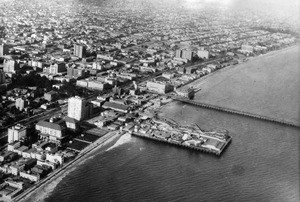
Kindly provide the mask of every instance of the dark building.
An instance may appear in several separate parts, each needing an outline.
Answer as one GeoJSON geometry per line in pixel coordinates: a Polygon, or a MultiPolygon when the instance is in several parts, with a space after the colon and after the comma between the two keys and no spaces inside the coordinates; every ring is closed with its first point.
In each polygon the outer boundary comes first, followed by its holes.
{"type": "Polygon", "coordinates": [[[9,54],[9,49],[8,45],[4,44],[0,45],[0,57],[4,57],[2,56],[7,55],[9,54]]]}

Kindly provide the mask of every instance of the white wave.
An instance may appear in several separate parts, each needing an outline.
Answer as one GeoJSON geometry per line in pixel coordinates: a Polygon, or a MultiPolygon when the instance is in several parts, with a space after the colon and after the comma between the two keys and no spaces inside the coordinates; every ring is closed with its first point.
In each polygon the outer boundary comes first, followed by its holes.
{"type": "Polygon", "coordinates": [[[75,163],[72,167],[67,169],[64,173],[58,176],[52,180],[50,180],[50,183],[48,183],[43,186],[42,186],[36,190],[35,191],[35,192],[29,195],[29,198],[23,200],[27,202],[28,201],[41,202],[50,196],[58,184],[68,175],[75,170],[81,165],[85,163],[87,161],[93,158],[97,155],[96,151],[97,151],[105,145],[109,143],[115,139],[117,137],[115,137],[108,140],[104,143],[100,145],[93,151],[88,155],[80,161],[75,163]]]}
{"type": "Polygon", "coordinates": [[[109,151],[124,144],[128,143],[132,141],[131,134],[129,133],[125,133],[127,134],[122,135],[118,141],[112,146],[105,151],[109,151]]]}

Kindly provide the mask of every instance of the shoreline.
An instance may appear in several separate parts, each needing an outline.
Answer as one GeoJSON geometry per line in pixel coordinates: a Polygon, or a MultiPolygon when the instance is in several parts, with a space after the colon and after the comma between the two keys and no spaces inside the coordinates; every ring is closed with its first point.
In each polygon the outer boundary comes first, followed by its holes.
{"type": "MultiPolygon", "coordinates": [[[[119,131],[114,131],[108,133],[102,137],[101,137],[93,143],[79,153],[77,157],[60,168],[56,170],[48,176],[32,187],[29,188],[19,195],[15,197],[12,201],[18,201],[22,202],[29,201],[41,201],[47,197],[51,192],[49,192],[45,193],[46,189],[53,188],[51,187],[47,187],[60,178],[61,178],[58,183],[66,176],[76,169],[77,167],[78,166],[84,163],[88,160],[94,156],[89,156],[95,154],[95,152],[111,143],[118,138],[120,138],[122,134],[121,135],[119,131]],[[38,195],[35,195],[33,198],[32,195],[37,194],[37,191],[39,191],[38,195]],[[43,192],[42,197],[40,192],[43,192]]],[[[53,189],[55,188],[54,186],[53,189]]]]}
{"type": "MultiPolygon", "coordinates": [[[[298,43],[291,46],[286,47],[281,49],[268,52],[265,54],[252,57],[249,57],[247,61],[235,65],[231,65],[213,72],[197,79],[186,85],[187,86],[196,86],[193,88],[198,88],[198,86],[197,85],[202,85],[201,81],[204,81],[216,74],[218,74],[222,72],[229,71],[227,70],[237,68],[240,66],[259,59],[262,57],[268,57],[272,56],[276,54],[280,54],[280,53],[293,48],[300,47],[300,43],[298,43]],[[194,84],[198,84],[196,85],[194,84]]],[[[196,95],[198,92],[201,93],[201,90],[194,94],[196,95]]]]}
{"type": "MultiPolygon", "coordinates": [[[[260,116],[270,117],[272,119],[276,119],[295,124],[295,125],[299,125],[299,119],[295,113],[291,113],[290,109],[286,107],[283,109],[280,108],[280,102],[278,96],[280,95],[284,97],[291,96],[297,97],[299,95],[292,93],[287,94],[283,92],[275,93],[280,86],[272,85],[267,85],[268,81],[271,83],[273,82],[269,80],[270,76],[266,72],[271,66],[265,68],[262,66],[256,66],[259,61],[265,62],[273,58],[277,58],[278,55],[287,54],[291,54],[288,52],[293,52],[298,51],[300,43],[298,43],[291,46],[281,49],[269,52],[265,54],[251,58],[247,61],[242,63],[226,67],[213,72],[187,85],[202,89],[195,94],[194,102],[198,102],[205,103],[240,111],[244,111],[252,114],[256,114],[260,116]],[[255,91],[249,86],[253,85],[252,80],[257,83],[256,87],[266,85],[268,86],[263,90],[255,91]],[[247,71],[254,71],[250,68],[255,68],[258,70],[252,74],[248,74],[247,71]],[[233,104],[229,101],[231,96],[236,99],[233,104]],[[251,79],[256,74],[261,74],[257,79],[251,79]],[[250,80],[246,78],[243,82],[240,78],[245,78],[245,76],[250,77],[250,80]],[[258,95],[264,96],[263,99],[257,99],[258,95]],[[251,95],[255,96],[250,101],[246,101],[251,98],[251,95]],[[277,97],[273,96],[270,92],[278,95],[277,97]],[[250,91],[246,95],[244,91],[250,91]],[[215,79],[211,78],[213,75],[215,79]],[[225,80],[227,79],[232,80],[232,81],[225,80]],[[223,74],[223,77],[219,76],[223,74]],[[264,106],[270,106],[268,107],[262,107],[264,106]],[[255,110],[251,110],[252,107],[255,110]],[[271,102],[267,101],[271,100],[271,102]]],[[[295,101],[291,101],[289,106],[294,106],[296,111],[295,101]]],[[[291,63],[292,70],[298,68],[294,68],[293,63],[291,63]]],[[[280,87],[285,89],[284,86],[280,87]]]]}

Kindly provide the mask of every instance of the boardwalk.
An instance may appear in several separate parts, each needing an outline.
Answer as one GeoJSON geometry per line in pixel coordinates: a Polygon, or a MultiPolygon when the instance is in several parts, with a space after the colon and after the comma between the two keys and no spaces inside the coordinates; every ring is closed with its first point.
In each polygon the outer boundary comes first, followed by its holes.
{"type": "Polygon", "coordinates": [[[241,115],[245,116],[262,120],[272,122],[281,124],[294,127],[300,128],[300,125],[298,125],[294,123],[279,119],[256,114],[253,114],[248,112],[232,109],[224,107],[222,107],[210,104],[204,103],[198,102],[200,101],[195,101],[187,99],[188,98],[178,96],[170,95],[170,97],[174,100],[180,101],[186,103],[197,106],[205,108],[212,109],[216,110],[230,113],[235,114],[241,115]]]}

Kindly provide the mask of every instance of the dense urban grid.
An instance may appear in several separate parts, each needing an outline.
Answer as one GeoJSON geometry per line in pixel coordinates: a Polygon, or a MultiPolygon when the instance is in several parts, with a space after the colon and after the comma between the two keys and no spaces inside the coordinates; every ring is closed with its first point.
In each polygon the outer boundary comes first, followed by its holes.
{"type": "Polygon", "coordinates": [[[8,200],[28,194],[62,170],[67,168],[110,136],[129,132],[138,135],[171,142],[220,154],[231,138],[223,131],[205,132],[200,129],[182,128],[169,120],[159,119],[157,112],[160,106],[171,101],[173,95],[193,99],[194,93],[202,89],[187,87],[187,84],[220,69],[247,61],[249,58],[298,43],[298,29],[292,22],[280,21],[269,16],[244,10],[228,12],[225,5],[204,5],[196,10],[192,4],[172,5],[163,2],[136,1],[113,1],[109,2],[71,1],[20,0],[6,2],[0,5],[0,135],[1,141],[0,166],[0,194],[8,200]]]}

